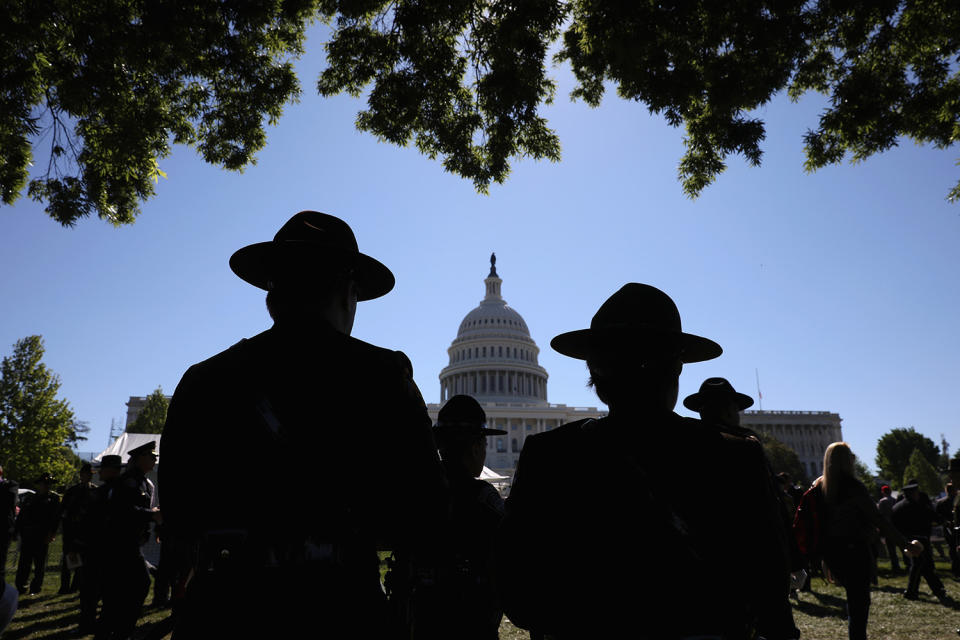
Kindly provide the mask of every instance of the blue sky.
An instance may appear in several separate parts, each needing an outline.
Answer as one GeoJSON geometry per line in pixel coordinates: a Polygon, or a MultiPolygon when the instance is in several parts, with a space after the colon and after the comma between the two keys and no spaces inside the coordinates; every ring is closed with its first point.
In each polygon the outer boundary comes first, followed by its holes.
{"type": "Polygon", "coordinates": [[[960,207],[943,199],[960,174],[955,164],[959,152],[917,147],[910,142],[856,166],[846,164],[804,174],[801,134],[815,123],[822,99],[813,95],[794,105],[781,96],[758,113],[768,123],[762,167],[753,169],[738,158],[696,202],[686,199],[676,178],[683,134],[637,104],[609,96],[597,110],[566,99],[572,84],[566,67],[553,70],[561,91],[545,114],[562,139],[563,162],[516,162],[509,180],[484,196],[413,149],[385,145],[352,127],[362,101],[347,98],[321,99],[312,91],[322,63],[322,31],[315,28],[299,67],[304,93],[301,103],[289,106],[255,165],[241,175],[206,165],[191,148],[179,148],[160,165],[167,174],[135,225],[117,229],[95,218],[64,230],[26,198],[0,212],[0,353],[7,355],[17,338],[41,333],[47,346],[46,363],[62,377],[62,394],[92,429],[82,451],[106,447],[111,418],[123,419],[127,397],[147,394],[159,385],[171,393],[186,367],[270,326],[261,293],[229,272],[228,257],[242,245],[269,239],[290,215],[305,208],[339,215],[353,227],[362,249],[393,269],[398,285],[388,297],[361,304],[353,335],[382,346],[403,349],[414,363],[416,379],[427,402],[439,400],[438,375],[460,320],[481,300],[490,251],[496,251],[505,299],[525,317],[549,373],[549,400],[577,406],[597,406],[582,363],[553,353],[548,342],[556,333],[585,327],[602,301],[627,281],[647,282],[666,291],[678,304],[686,330],[716,339],[725,349],[718,360],[687,366],[681,378],[681,399],[709,376],[721,375],[755,398],[758,369],[765,409],[835,411],[843,418],[843,436],[872,468],[877,438],[891,428],[913,426],[938,443],[943,433],[954,452],[960,445],[957,398],[960,207]]]}

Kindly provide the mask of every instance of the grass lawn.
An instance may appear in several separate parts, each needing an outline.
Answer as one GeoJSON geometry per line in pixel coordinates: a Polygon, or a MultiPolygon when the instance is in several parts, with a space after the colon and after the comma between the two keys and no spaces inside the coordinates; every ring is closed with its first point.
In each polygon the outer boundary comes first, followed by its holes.
{"type": "MultiPolygon", "coordinates": [[[[871,640],[941,640],[958,638],[957,631],[960,627],[960,604],[948,607],[940,604],[932,595],[925,583],[921,583],[919,601],[907,601],[900,596],[906,585],[906,575],[891,575],[888,561],[880,559],[880,584],[873,589],[868,634],[871,640]]],[[[77,594],[57,595],[59,580],[60,538],[52,544],[42,593],[21,598],[20,607],[9,628],[3,635],[3,640],[77,638],[72,631],[76,628],[79,604],[77,594]]],[[[814,578],[813,592],[801,593],[798,601],[793,601],[795,619],[804,640],[843,640],[846,636],[846,623],[844,617],[844,596],[842,588],[824,583],[820,578],[814,578]]],[[[948,562],[937,560],[937,570],[951,597],[960,603],[960,584],[950,577],[948,562]]],[[[142,637],[157,623],[169,614],[168,610],[147,610],[140,622],[137,635],[142,637]]],[[[500,635],[502,640],[528,640],[529,634],[504,620],[500,635]]],[[[10,562],[5,573],[8,584],[12,583],[15,571],[14,559],[15,549],[11,545],[10,562]]]]}

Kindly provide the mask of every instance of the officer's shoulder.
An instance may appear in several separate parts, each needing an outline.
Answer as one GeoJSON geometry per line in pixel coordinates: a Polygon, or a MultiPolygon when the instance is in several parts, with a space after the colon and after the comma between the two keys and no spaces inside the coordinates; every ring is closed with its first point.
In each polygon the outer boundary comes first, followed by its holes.
{"type": "Polygon", "coordinates": [[[564,424],[554,429],[526,437],[525,447],[532,443],[538,447],[562,447],[574,444],[582,439],[585,435],[598,426],[598,422],[594,419],[588,418],[564,424]]]}

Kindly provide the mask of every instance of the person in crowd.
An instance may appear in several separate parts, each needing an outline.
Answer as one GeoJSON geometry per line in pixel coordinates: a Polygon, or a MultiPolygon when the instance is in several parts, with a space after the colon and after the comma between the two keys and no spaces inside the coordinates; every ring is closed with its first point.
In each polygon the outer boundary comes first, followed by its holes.
{"type": "Polygon", "coordinates": [[[908,548],[911,555],[919,555],[924,547],[917,541],[909,541],[888,521],[882,517],[864,485],[855,476],[855,456],[845,442],[836,442],[828,445],[824,456],[823,473],[812,485],[821,495],[816,502],[820,505],[821,549],[824,561],[831,573],[846,590],[849,640],[865,640],[867,636],[867,623],[871,599],[870,588],[875,567],[871,543],[877,529],[900,548],[908,548]]]}
{"type": "Polygon", "coordinates": [[[475,399],[466,395],[455,395],[440,409],[434,433],[450,488],[451,513],[444,539],[443,553],[439,563],[440,569],[433,593],[426,591],[428,602],[425,608],[414,607],[421,619],[414,624],[413,637],[418,640],[425,639],[457,638],[464,640],[497,640],[502,615],[493,586],[492,557],[493,542],[504,513],[504,503],[498,491],[489,482],[479,479],[484,467],[487,436],[507,434],[504,430],[487,428],[485,411],[475,399]]]}
{"type": "Polygon", "coordinates": [[[906,537],[913,538],[920,542],[924,548],[922,553],[911,559],[907,588],[902,596],[913,601],[919,597],[919,587],[921,576],[925,579],[932,592],[944,605],[951,602],[942,582],[936,574],[931,549],[930,541],[932,525],[940,520],[927,495],[920,491],[919,483],[914,479],[910,479],[902,488],[905,499],[898,502],[893,509],[893,525],[906,537]]]}
{"type": "MultiPolygon", "coordinates": [[[[759,436],[753,431],[741,426],[741,413],[753,405],[754,401],[750,396],[737,392],[729,381],[721,377],[712,377],[704,380],[697,393],[691,394],[684,399],[683,404],[687,409],[699,413],[702,422],[738,436],[749,438],[759,442],[759,436]]],[[[785,494],[768,461],[765,461],[771,486],[770,493],[776,497],[777,505],[782,517],[784,530],[789,530],[793,520],[795,506],[791,498],[785,494]]],[[[792,585],[794,581],[801,586],[806,582],[805,563],[793,537],[787,535],[787,545],[790,552],[789,574],[796,574],[795,581],[787,579],[792,585]]],[[[780,606],[783,619],[782,628],[790,630],[786,636],[793,638],[799,637],[800,633],[795,625],[789,600],[789,592],[784,592],[780,606]]]]}
{"type": "MultiPolygon", "coordinates": [[[[897,501],[892,495],[892,491],[889,485],[885,484],[881,486],[881,498],[877,503],[877,507],[882,516],[888,521],[892,523],[893,508],[897,501]]],[[[884,538],[885,548],[890,559],[892,572],[899,573],[901,569],[898,556],[897,545],[891,540],[884,538]]]]}
{"type": "Polygon", "coordinates": [[[15,536],[15,530],[18,500],[19,487],[18,483],[9,479],[4,476],[2,466],[0,466],[0,583],[5,579],[9,547],[15,536]]]}
{"type": "Polygon", "coordinates": [[[51,474],[44,473],[37,479],[35,493],[24,499],[16,523],[16,528],[21,540],[20,556],[15,580],[19,595],[27,593],[27,584],[32,568],[34,577],[29,584],[29,594],[36,594],[40,592],[45,574],[49,545],[54,540],[59,524],[60,496],[50,489],[55,481],[51,474]]]}
{"type": "MultiPolygon", "coordinates": [[[[97,608],[103,595],[105,587],[105,578],[108,573],[107,563],[116,532],[111,530],[113,520],[108,510],[110,500],[115,492],[120,490],[119,479],[122,468],[122,459],[120,455],[109,454],[102,457],[98,470],[98,474],[101,484],[91,493],[87,507],[83,513],[80,523],[81,536],[84,542],[81,552],[80,604],[79,623],[75,635],[89,635],[96,631],[97,608]]],[[[106,631],[100,637],[105,637],[106,631]]]]}
{"type": "Polygon", "coordinates": [[[145,476],[156,464],[155,440],[130,451],[127,468],[107,491],[104,507],[104,543],[102,547],[102,594],[103,606],[97,635],[111,640],[115,638],[125,639],[133,636],[150,584],[150,575],[141,547],[148,537],[151,524],[162,521],[160,510],[153,504],[152,484],[145,476]]]}
{"type": "Polygon", "coordinates": [[[92,481],[92,467],[90,463],[84,463],[78,472],[79,482],[66,490],[63,497],[60,515],[63,547],[62,549],[60,595],[78,591],[82,573],[80,569],[82,562],[81,556],[85,542],[83,534],[82,520],[96,486],[92,481]]]}
{"type": "Polygon", "coordinates": [[[239,278],[267,292],[266,305],[274,326],[187,370],[173,395],[161,441],[164,460],[160,473],[166,533],[196,548],[197,561],[173,631],[177,639],[221,637],[295,637],[307,630],[324,637],[383,637],[397,630],[380,583],[377,549],[405,548],[428,555],[435,548],[448,511],[446,488],[426,406],[399,353],[351,338],[358,302],[380,298],[394,287],[394,276],[384,264],[359,251],[352,229],[337,217],[314,211],[301,211],[287,221],[272,240],[247,246],[232,255],[229,265],[239,278]],[[295,490],[278,492],[271,482],[251,483],[234,492],[215,482],[197,482],[198,470],[211,467],[214,460],[256,461],[263,478],[281,478],[295,490]]]}
{"type": "Polygon", "coordinates": [[[10,585],[0,579],[0,636],[3,633],[11,621],[18,607],[18,595],[16,590],[10,585]]]}
{"type": "Polygon", "coordinates": [[[935,509],[942,523],[944,541],[945,541],[951,563],[951,571],[955,579],[960,579],[960,557],[957,550],[958,541],[956,531],[957,523],[954,519],[954,505],[957,499],[957,488],[952,482],[948,482],[944,489],[946,495],[938,500],[935,505],[935,509]]]}
{"type": "Polygon", "coordinates": [[[610,408],[607,418],[583,420],[525,439],[497,544],[497,583],[505,613],[517,626],[560,639],[610,637],[788,637],[794,632],[784,627],[780,609],[789,587],[786,536],[759,442],[674,414],[682,365],[716,358],[723,351],[717,342],[683,331],[677,306],[664,292],[646,284],[628,283],[603,303],[586,329],[555,336],[550,345],[561,354],[585,361],[597,396],[610,408]],[[703,476],[737,494],[737,500],[703,500],[703,476]],[[586,462],[592,467],[590,483],[578,482],[569,475],[586,462]],[[624,562],[624,558],[643,558],[643,562],[624,562]]]}

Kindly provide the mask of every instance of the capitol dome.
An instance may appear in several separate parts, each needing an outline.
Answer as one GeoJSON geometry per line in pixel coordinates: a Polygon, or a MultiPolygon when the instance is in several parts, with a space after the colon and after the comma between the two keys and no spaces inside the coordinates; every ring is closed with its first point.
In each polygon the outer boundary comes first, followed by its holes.
{"type": "Polygon", "coordinates": [[[486,294],[478,306],[467,314],[460,324],[456,337],[448,348],[449,364],[440,373],[441,403],[457,394],[468,394],[483,402],[515,402],[541,404],[547,404],[547,373],[537,362],[539,350],[520,314],[509,306],[501,295],[501,280],[496,271],[496,257],[492,254],[490,272],[485,280],[486,294]]]}

